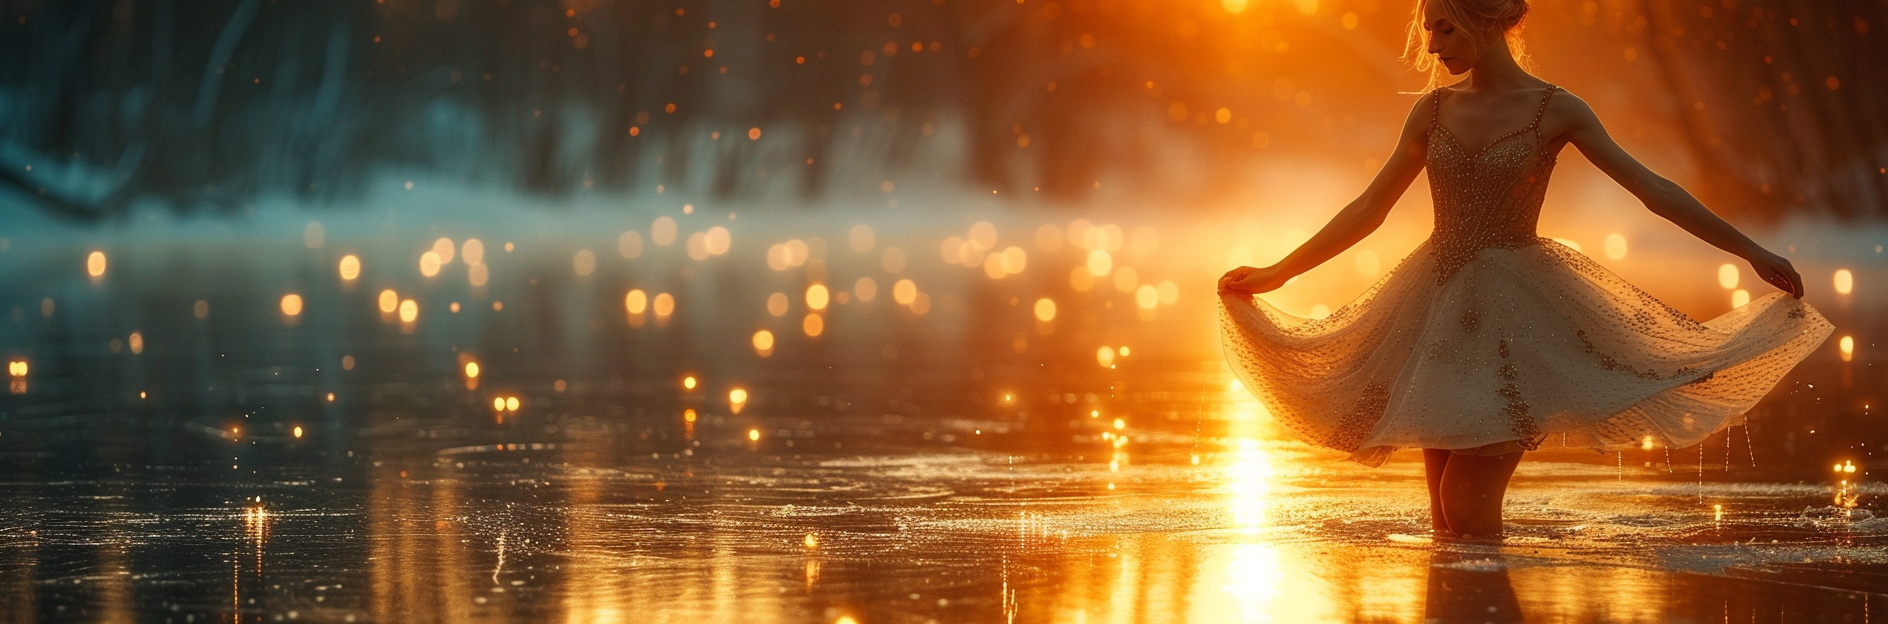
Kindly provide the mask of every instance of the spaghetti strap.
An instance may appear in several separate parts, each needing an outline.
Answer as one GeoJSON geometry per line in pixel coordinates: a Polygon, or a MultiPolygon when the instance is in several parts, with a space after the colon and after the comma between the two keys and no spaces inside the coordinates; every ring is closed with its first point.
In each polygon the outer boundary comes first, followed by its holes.
{"type": "Polygon", "coordinates": [[[1432,111],[1431,124],[1429,130],[1432,134],[1439,122],[1439,107],[1442,89],[1439,87],[1430,92],[1432,99],[1432,111]]]}
{"type": "Polygon", "coordinates": [[[1539,105],[1535,116],[1529,127],[1532,128],[1537,128],[1541,121],[1552,96],[1559,88],[1555,85],[1549,84],[1546,88],[1542,99],[1539,105]]]}

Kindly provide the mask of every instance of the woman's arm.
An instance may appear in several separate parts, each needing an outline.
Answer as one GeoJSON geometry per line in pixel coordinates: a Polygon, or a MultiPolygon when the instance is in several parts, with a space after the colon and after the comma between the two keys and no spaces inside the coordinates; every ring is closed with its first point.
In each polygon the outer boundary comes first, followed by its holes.
{"type": "Polygon", "coordinates": [[[1748,261],[1757,274],[1768,283],[1799,298],[1803,296],[1803,281],[1789,261],[1765,249],[1709,210],[1687,191],[1675,183],[1651,171],[1616,143],[1587,104],[1570,93],[1553,101],[1556,116],[1567,120],[1563,136],[1596,166],[1642,202],[1648,209],[1709,244],[1748,261]]]}
{"type": "Polygon", "coordinates": [[[1240,267],[1226,273],[1219,281],[1219,293],[1261,293],[1276,289],[1288,280],[1325,262],[1369,235],[1383,223],[1388,212],[1426,165],[1426,146],[1436,94],[1432,92],[1419,99],[1407,116],[1395,150],[1363,193],[1340,211],[1331,221],[1297,249],[1272,266],[1263,268],[1240,267]]]}

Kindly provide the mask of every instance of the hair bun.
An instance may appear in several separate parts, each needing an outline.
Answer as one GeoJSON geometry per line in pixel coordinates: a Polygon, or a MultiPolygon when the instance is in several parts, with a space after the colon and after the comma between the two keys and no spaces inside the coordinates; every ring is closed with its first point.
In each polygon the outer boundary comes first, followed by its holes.
{"type": "Polygon", "coordinates": [[[1511,0],[1507,14],[1500,20],[1504,30],[1512,28],[1521,23],[1529,12],[1530,6],[1527,0],[1511,0]]]}

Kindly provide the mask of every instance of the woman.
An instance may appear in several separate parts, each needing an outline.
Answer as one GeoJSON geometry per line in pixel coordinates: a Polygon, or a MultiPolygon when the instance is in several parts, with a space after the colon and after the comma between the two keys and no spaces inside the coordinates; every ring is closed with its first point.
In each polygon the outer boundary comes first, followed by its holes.
{"type": "Polygon", "coordinates": [[[1418,69],[1431,71],[1431,88],[1411,109],[1395,151],[1366,190],[1313,237],[1274,266],[1236,268],[1220,278],[1222,343],[1237,377],[1263,401],[1281,424],[1310,442],[1351,452],[1353,460],[1379,466],[1395,448],[1423,447],[1434,529],[1438,536],[1500,536],[1502,495],[1523,453],[1547,442],[1604,449],[1638,443],[1645,435],[1679,448],[1698,443],[1747,410],[1833,330],[1825,319],[1802,300],[1803,281],[1787,260],[1765,249],[1706,209],[1684,189],[1648,170],[1613,141],[1586,102],[1526,72],[1516,57],[1526,0],[1418,0],[1410,30],[1411,54],[1418,69]],[[1535,235],[1539,211],[1556,155],[1569,144],[1660,216],[1749,264],[1759,277],[1779,289],[1707,322],[1699,323],[1635,288],[1572,249],[1535,235]],[[1428,169],[1436,220],[1432,236],[1358,299],[1320,320],[1291,317],[1255,297],[1322,263],[1371,233],[1419,172],[1428,169]],[[1469,77],[1448,87],[1434,88],[1444,72],[1469,77]]]}

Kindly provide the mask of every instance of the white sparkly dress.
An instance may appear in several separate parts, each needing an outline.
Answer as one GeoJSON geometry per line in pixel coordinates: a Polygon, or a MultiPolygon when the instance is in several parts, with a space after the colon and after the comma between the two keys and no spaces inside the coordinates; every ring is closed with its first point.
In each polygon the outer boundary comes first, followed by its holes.
{"type": "Polygon", "coordinates": [[[1554,160],[1539,129],[1540,118],[1557,87],[1548,86],[1532,123],[1471,154],[1432,116],[1426,155],[1436,221],[1431,237],[1358,298],[1322,319],[1296,318],[1251,295],[1221,296],[1222,346],[1234,372],[1285,428],[1310,443],[1350,452],[1352,460],[1378,466],[1397,448],[1422,447],[1485,454],[1535,449],[1545,442],[1603,449],[1637,443],[1646,435],[1670,446],[1687,447],[1731,425],[1834,329],[1815,309],[1783,292],[1772,292],[1708,321],[1698,322],[1648,295],[1581,254],[1536,234],[1537,221],[1554,160]]]}

